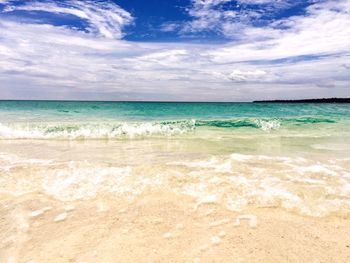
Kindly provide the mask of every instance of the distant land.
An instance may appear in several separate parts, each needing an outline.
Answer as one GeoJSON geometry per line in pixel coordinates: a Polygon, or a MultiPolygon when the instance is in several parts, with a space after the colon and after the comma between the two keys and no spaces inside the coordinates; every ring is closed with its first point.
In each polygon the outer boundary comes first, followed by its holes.
{"type": "Polygon", "coordinates": [[[253,103],[258,103],[262,102],[265,103],[350,103],[350,98],[322,98],[320,99],[309,99],[291,100],[265,100],[253,101],[253,103]]]}
{"type": "Polygon", "coordinates": [[[70,100],[62,99],[64,100],[46,99],[31,99],[27,100],[23,99],[0,99],[0,102],[87,102],[85,103],[94,102],[103,102],[134,103],[350,103],[350,98],[322,98],[318,99],[309,99],[287,100],[267,100],[245,101],[158,101],[136,100],[97,100],[78,100],[74,99],[70,100]]]}

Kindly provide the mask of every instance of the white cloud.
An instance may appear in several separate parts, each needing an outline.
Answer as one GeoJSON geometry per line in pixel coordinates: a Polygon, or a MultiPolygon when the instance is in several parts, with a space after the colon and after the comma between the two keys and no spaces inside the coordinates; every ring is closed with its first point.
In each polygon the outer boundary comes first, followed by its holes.
{"type": "Polygon", "coordinates": [[[180,31],[182,34],[195,33],[203,31],[212,31],[233,39],[243,39],[245,36],[245,29],[253,27],[254,22],[263,20],[282,10],[292,7],[304,1],[300,0],[241,0],[237,1],[229,0],[191,0],[192,4],[188,10],[188,13],[193,19],[185,24],[182,30],[180,31]],[[230,8],[223,8],[223,6],[229,4],[230,8]]]}
{"type": "MultiPolygon", "coordinates": [[[[101,32],[99,24],[90,22],[91,27],[96,27],[95,33],[87,33],[66,27],[61,27],[45,24],[32,24],[0,19],[0,98],[25,99],[61,99],[161,100],[249,100],[271,98],[284,98],[342,96],[349,96],[350,75],[349,71],[350,59],[350,3],[346,1],[329,1],[312,5],[307,11],[306,15],[292,17],[261,28],[242,26],[245,38],[238,42],[231,42],[224,44],[147,43],[126,41],[118,38],[122,36],[122,27],[115,23],[119,33],[113,33],[114,38],[110,38],[101,32]],[[269,38],[263,37],[268,34],[269,38]]],[[[106,15],[99,9],[90,8],[89,21],[94,21],[101,16],[105,19],[106,15]]],[[[206,4],[220,4],[219,0],[212,0],[206,4]]],[[[74,12],[85,9],[74,6],[74,12]]],[[[107,32],[114,32],[109,26],[107,32]]]]}
{"type": "Polygon", "coordinates": [[[172,32],[177,30],[180,26],[180,24],[179,23],[171,22],[166,22],[162,24],[160,28],[160,31],[165,32],[172,32]]]}
{"type": "Polygon", "coordinates": [[[117,38],[117,39],[122,37],[122,28],[126,25],[130,24],[133,20],[132,16],[127,12],[114,3],[107,1],[103,2],[86,0],[88,1],[72,0],[71,1],[58,3],[57,2],[49,1],[40,2],[32,1],[25,2],[19,5],[7,6],[3,12],[11,12],[16,10],[29,11],[41,11],[59,14],[67,14],[75,16],[88,22],[90,26],[89,29],[92,33],[95,33],[110,39],[117,38]]]}
{"type": "Polygon", "coordinates": [[[255,60],[269,60],[286,58],[296,56],[324,55],[346,53],[350,53],[350,2],[345,0],[343,1],[331,1],[332,5],[328,2],[311,6],[308,10],[307,16],[297,16],[274,23],[273,25],[265,28],[255,28],[249,27],[245,28],[245,42],[237,45],[229,45],[211,52],[210,55],[214,61],[222,63],[255,60]],[[269,35],[268,40],[263,36],[269,35]],[[285,29],[279,29],[282,25],[285,29]]]}
{"type": "Polygon", "coordinates": [[[236,69],[231,72],[228,77],[231,80],[237,82],[254,81],[258,81],[264,78],[267,73],[266,71],[261,70],[243,71],[239,69],[236,69]]]}
{"type": "Polygon", "coordinates": [[[267,5],[276,7],[281,8],[286,8],[291,6],[297,3],[302,1],[298,0],[239,0],[237,1],[239,4],[254,5],[260,5],[267,6],[267,5]]]}

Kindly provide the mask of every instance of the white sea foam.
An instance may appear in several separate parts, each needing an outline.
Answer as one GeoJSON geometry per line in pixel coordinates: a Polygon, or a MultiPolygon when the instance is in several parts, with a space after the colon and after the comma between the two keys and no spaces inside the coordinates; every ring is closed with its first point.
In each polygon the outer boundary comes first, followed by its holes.
{"type": "Polygon", "coordinates": [[[92,166],[87,164],[71,163],[68,168],[49,171],[45,177],[42,186],[46,193],[55,197],[61,200],[70,200],[83,199],[95,197],[98,193],[102,192],[117,193],[117,194],[128,193],[132,195],[141,193],[146,187],[159,185],[161,182],[158,177],[150,177],[140,176],[134,177],[132,171],[132,167],[110,167],[92,166]]]}
{"type": "Polygon", "coordinates": [[[23,124],[19,123],[11,124],[6,124],[0,123],[0,139],[97,139],[120,138],[124,137],[133,138],[142,136],[159,135],[167,135],[167,136],[189,132],[195,128],[195,120],[190,120],[186,121],[160,122],[146,122],[134,123],[128,122],[110,124],[112,123],[58,123],[36,124],[23,124]]]}
{"type": "Polygon", "coordinates": [[[198,126],[222,128],[241,128],[243,127],[258,128],[265,131],[277,130],[281,125],[281,121],[276,119],[269,120],[259,119],[216,120],[208,121],[197,121],[193,119],[189,120],[165,121],[124,122],[92,122],[88,123],[80,122],[52,122],[30,123],[0,123],[0,139],[101,139],[124,138],[131,138],[156,135],[168,136],[186,133],[192,131],[198,126]]]}
{"type": "Polygon", "coordinates": [[[21,157],[17,155],[8,153],[0,153],[0,170],[7,171],[15,167],[23,165],[48,165],[53,162],[51,161],[53,160],[45,160],[41,159],[27,158],[21,157]]]}
{"type": "Polygon", "coordinates": [[[222,173],[229,172],[232,170],[232,165],[229,159],[225,162],[223,162],[219,160],[216,158],[211,158],[211,159],[203,161],[198,161],[186,162],[188,161],[182,162],[170,162],[167,164],[172,165],[179,165],[186,166],[192,168],[204,168],[202,169],[212,168],[216,172],[222,173]]]}
{"type": "Polygon", "coordinates": [[[335,159],[321,163],[303,158],[293,157],[253,155],[232,154],[231,155],[190,162],[183,162],[171,163],[171,165],[178,165],[188,167],[190,176],[195,177],[195,181],[181,187],[178,191],[193,196],[198,200],[198,204],[206,203],[206,198],[215,196],[215,203],[224,202],[228,210],[241,211],[248,206],[263,207],[281,207],[288,210],[311,216],[324,216],[336,212],[350,212],[350,200],[349,196],[350,182],[346,169],[335,159]],[[218,173],[218,168],[224,165],[229,161],[231,162],[230,169],[225,171],[230,175],[223,176],[218,173]],[[254,167],[259,165],[263,167],[254,167]]]}
{"type": "Polygon", "coordinates": [[[257,119],[259,120],[255,120],[256,125],[260,128],[265,131],[275,130],[280,128],[281,124],[281,122],[280,121],[275,119],[273,120],[267,120],[257,119]]]}
{"type": "Polygon", "coordinates": [[[304,167],[297,167],[295,168],[297,172],[302,173],[321,173],[326,174],[332,176],[336,176],[338,173],[333,170],[329,169],[323,165],[321,164],[314,164],[316,165],[312,165],[304,167]]]}
{"type": "Polygon", "coordinates": [[[193,207],[195,211],[203,212],[214,205],[219,204],[233,211],[242,211],[249,206],[260,207],[278,207],[291,211],[310,216],[323,216],[333,213],[350,213],[350,174],[347,161],[335,159],[321,161],[296,157],[253,155],[245,155],[235,154],[165,163],[151,170],[142,166],[128,167],[116,167],[97,162],[87,162],[53,163],[49,161],[34,159],[27,160],[21,157],[4,154],[0,155],[1,167],[10,163],[22,164],[26,167],[34,166],[38,174],[30,174],[26,168],[26,176],[22,176],[24,169],[14,169],[14,174],[5,172],[5,176],[0,176],[1,192],[13,190],[17,193],[27,192],[31,189],[35,191],[42,191],[55,198],[62,200],[71,200],[93,198],[100,193],[124,194],[131,197],[141,194],[147,189],[160,187],[174,192],[191,196],[197,199],[193,207]],[[15,172],[23,171],[17,179],[15,172]]]}

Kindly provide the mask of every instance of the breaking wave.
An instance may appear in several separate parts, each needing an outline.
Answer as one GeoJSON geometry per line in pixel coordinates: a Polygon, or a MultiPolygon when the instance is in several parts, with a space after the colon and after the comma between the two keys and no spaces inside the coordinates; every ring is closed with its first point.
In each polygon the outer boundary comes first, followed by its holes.
{"type": "Polygon", "coordinates": [[[127,123],[76,123],[42,124],[12,124],[8,125],[0,124],[0,138],[5,139],[101,139],[124,138],[130,138],[157,135],[167,135],[169,136],[189,132],[195,128],[195,121],[189,121],[159,122],[127,123]]]}
{"type": "Polygon", "coordinates": [[[265,131],[271,131],[276,130],[283,126],[287,127],[304,125],[308,124],[331,123],[337,122],[335,120],[323,118],[305,117],[300,118],[271,119],[255,118],[240,118],[228,120],[189,120],[142,122],[121,122],[109,123],[105,122],[85,123],[81,122],[69,123],[0,123],[0,139],[103,139],[134,138],[152,136],[169,136],[187,133],[193,131],[198,127],[224,128],[228,129],[241,128],[253,128],[265,131]]]}
{"type": "Polygon", "coordinates": [[[256,128],[261,129],[265,131],[277,129],[281,126],[281,122],[279,120],[275,119],[266,120],[262,119],[239,119],[235,120],[216,120],[202,121],[198,121],[196,122],[196,126],[216,127],[221,128],[241,128],[245,127],[256,128]]]}

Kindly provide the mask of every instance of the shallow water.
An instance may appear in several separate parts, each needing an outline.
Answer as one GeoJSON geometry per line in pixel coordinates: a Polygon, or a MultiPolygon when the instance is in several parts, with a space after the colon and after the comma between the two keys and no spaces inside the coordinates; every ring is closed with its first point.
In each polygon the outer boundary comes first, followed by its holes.
{"type": "Polygon", "coordinates": [[[0,191],[16,196],[30,192],[39,192],[59,200],[70,201],[81,199],[92,199],[103,193],[128,196],[132,199],[143,193],[159,189],[182,195],[194,197],[198,205],[208,202],[216,203],[232,211],[243,211],[249,207],[275,207],[303,215],[319,217],[330,215],[350,216],[350,105],[341,104],[287,104],[217,103],[125,103],[97,102],[0,102],[0,191]]]}

